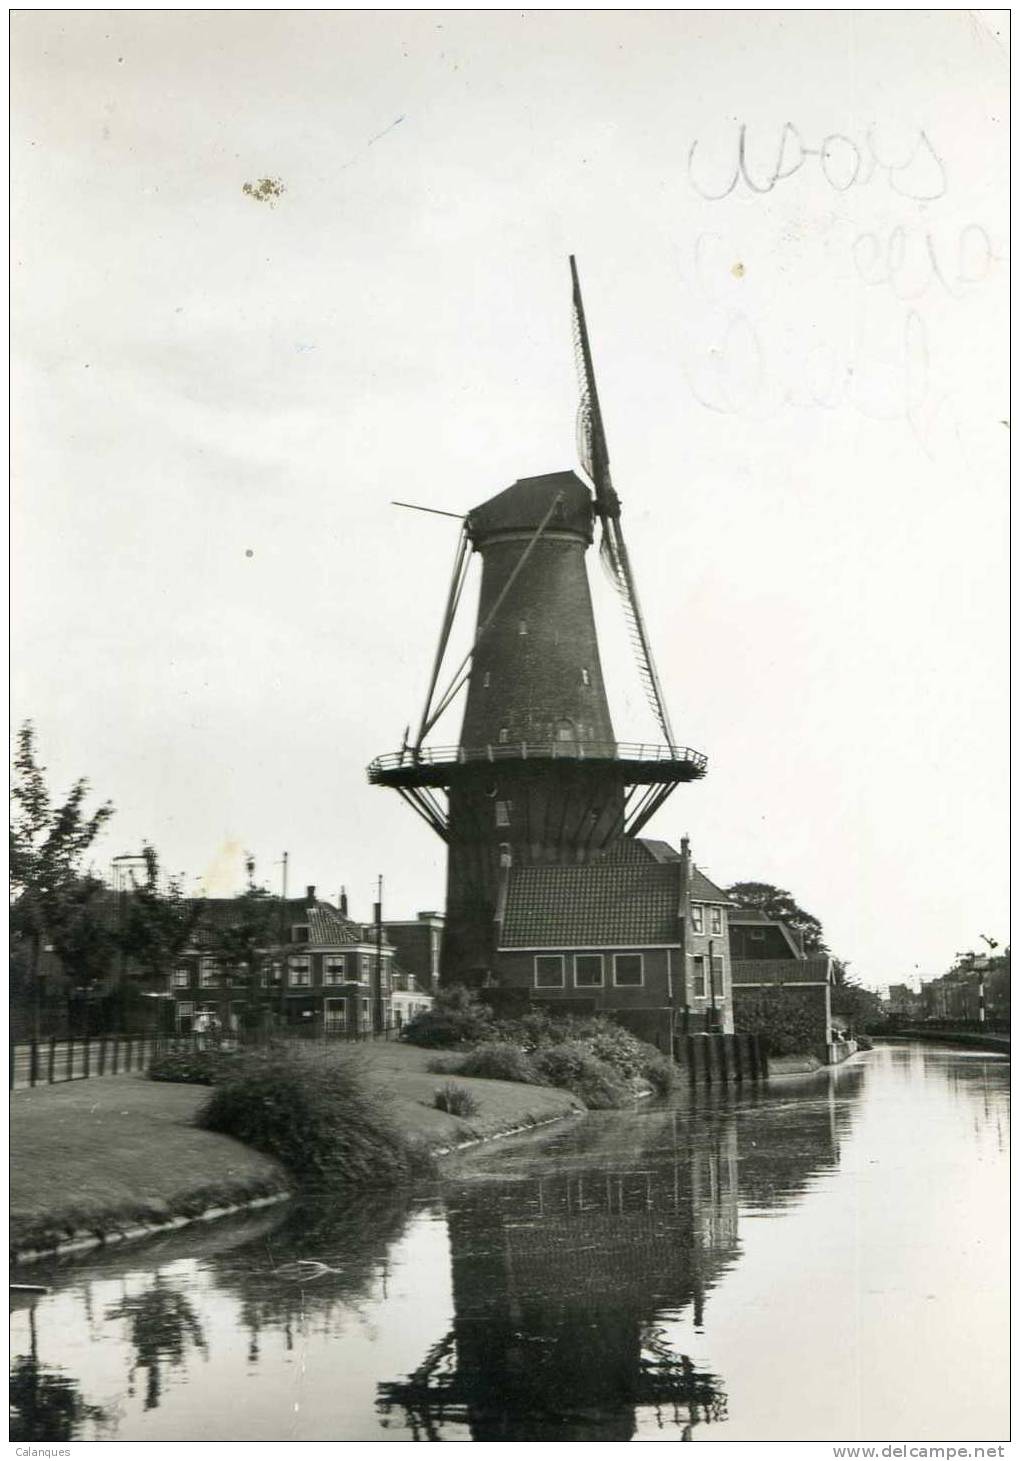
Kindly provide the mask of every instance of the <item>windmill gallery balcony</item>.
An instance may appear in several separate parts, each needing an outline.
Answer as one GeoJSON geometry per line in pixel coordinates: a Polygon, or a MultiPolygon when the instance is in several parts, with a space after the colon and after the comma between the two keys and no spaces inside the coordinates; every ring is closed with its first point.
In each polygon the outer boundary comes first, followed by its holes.
{"type": "Polygon", "coordinates": [[[707,770],[707,756],[690,748],[635,743],[550,740],[499,744],[468,748],[461,746],[409,748],[374,759],[367,769],[370,783],[394,787],[423,785],[444,788],[459,775],[456,768],[498,763],[507,771],[510,763],[530,763],[530,770],[543,761],[582,761],[602,764],[612,763],[624,783],[632,785],[673,784],[701,779],[707,770]]]}

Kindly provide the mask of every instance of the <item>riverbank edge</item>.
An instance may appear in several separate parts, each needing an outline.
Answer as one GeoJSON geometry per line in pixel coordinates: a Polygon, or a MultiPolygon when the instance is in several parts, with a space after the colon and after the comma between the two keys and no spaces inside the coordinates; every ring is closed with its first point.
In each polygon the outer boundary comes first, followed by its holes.
{"type": "MultiPolygon", "coordinates": [[[[201,1189],[186,1190],[176,1195],[173,1203],[196,1210],[177,1212],[164,1220],[139,1220],[138,1208],[113,1209],[93,1221],[89,1229],[75,1231],[65,1238],[56,1240],[52,1223],[43,1222],[19,1236],[18,1247],[9,1249],[9,1263],[12,1269],[55,1257],[65,1257],[122,1242],[139,1241],[195,1224],[238,1215],[293,1199],[299,1193],[286,1170],[280,1166],[279,1183],[254,1192],[250,1181],[238,1180],[232,1192],[229,1180],[218,1185],[216,1198],[201,1206],[203,1199],[201,1189]]],[[[480,1135],[474,1134],[455,1144],[424,1145],[423,1149],[428,1156],[437,1159],[454,1156],[463,1150],[509,1137],[525,1135],[552,1125],[585,1116],[587,1112],[583,1108],[575,1107],[549,1117],[514,1119],[512,1125],[480,1135]]]]}

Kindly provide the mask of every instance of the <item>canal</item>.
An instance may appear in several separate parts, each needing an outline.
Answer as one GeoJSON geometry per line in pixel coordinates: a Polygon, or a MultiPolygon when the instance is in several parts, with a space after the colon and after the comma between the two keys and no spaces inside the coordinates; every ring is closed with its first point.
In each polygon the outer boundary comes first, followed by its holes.
{"type": "Polygon", "coordinates": [[[538,1135],[477,1148],[428,1189],[284,1206],[73,1262],[38,1264],[16,1276],[52,1287],[37,1301],[17,1300],[12,1313],[12,1440],[70,1440],[763,1440],[998,1441],[1007,1437],[1008,1060],[933,1046],[885,1046],[819,1075],[773,1081],[767,1090],[700,1094],[625,1113],[597,1113],[538,1135]]]}

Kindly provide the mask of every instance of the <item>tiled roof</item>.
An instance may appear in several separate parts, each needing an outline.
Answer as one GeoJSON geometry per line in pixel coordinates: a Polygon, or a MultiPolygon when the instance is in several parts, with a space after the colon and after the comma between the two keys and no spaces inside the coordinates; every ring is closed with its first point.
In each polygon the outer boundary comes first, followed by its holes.
{"type": "MultiPolygon", "coordinates": [[[[602,865],[660,865],[675,866],[681,862],[681,854],[667,842],[655,839],[621,836],[597,855],[596,862],[602,865]]],[[[727,894],[720,889],[696,865],[692,867],[691,896],[695,901],[713,903],[732,906],[732,901],[727,894]]]]}
{"type": "Polygon", "coordinates": [[[666,944],[678,941],[679,876],[677,866],[636,861],[626,864],[599,862],[583,865],[517,868],[510,871],[506,909],[500,941],[501,948],[563,947],[666,944]]]}
{"type": "Polygon", "coordinates": [[[724,891],[720,889],[699,869],[695,866],[692,871],[690,895],[694,901],[728,905],[732,905],[732,901],[724,891]]]}
{"type": "Polygon", "coordinates": [[[798,959],[732,960],[732,986],[737,987],[747,984],[781,984],[829,982],[831,978],[831,960],[827,955],[798,959]]]}
{"type": "Polygon", "coordinates": [[[366,941],[366,930],[360,925],[353,922],[328,904],[317,903],[306,909],[310,944],[358,944],[366,941]]]}

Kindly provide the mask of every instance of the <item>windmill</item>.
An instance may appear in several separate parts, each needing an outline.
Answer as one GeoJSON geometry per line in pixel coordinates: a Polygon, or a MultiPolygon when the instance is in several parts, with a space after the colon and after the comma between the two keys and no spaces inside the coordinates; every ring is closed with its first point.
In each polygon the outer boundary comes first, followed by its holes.
{"type": "Polygon", "coordinates": [[[574,864],[591,860],[619,837],[636,835],[678,785],[705,775],[706,757],[675,742],[640,606],[620,521],[620,505],[613,484],[576,264],[571,256],[575,344],[581,380],[578,432],[581,461],[595,492],[571,469],[519,480],[462,518],[443,622],[417,733],[399,752],[377,758],[367,770],[370,782],[394,788],[448,844],[447,910],[441,975],[445,981],[481,978],[490,966],[504,870],[511,865],[574,864]],[[621,598],[641,679],[664,739],[659,745],[631,744],[615,739],[603,675],[585,561],[598,521],[601,557],[621,598]],[[472,645],[439,688],[450,639],[474,552],[483,559],[478,614],[472,645]],[[444,747],[425,744],[436,724],[466,688],[466,699],[459,743],[444,747]]]}

